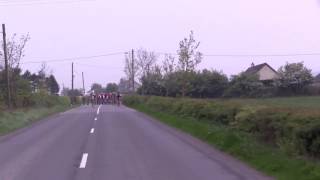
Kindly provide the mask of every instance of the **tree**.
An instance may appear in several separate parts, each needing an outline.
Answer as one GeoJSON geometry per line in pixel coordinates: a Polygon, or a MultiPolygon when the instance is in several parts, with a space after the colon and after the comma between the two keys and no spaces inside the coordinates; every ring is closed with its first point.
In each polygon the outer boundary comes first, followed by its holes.
{"type": "Polygon", "coordinates": [[[22,78],[23,78],[29,81],[31,87],[31,91],[34,92],[36,92],[39,88],[39,84],[41,77],[34,73],[31,73],[31,72],[27,70],[22,76],[22,78]]]}
{"type": "Polygon", "coordinates": [[[165,89],[163,86],[163,80],[161,71],[161,67],[157,65],[154,65],[148,73],[149,74],[147,74],[141,78],[142,85],[139,89],[139,93],[141,94],[148,95],[164,95],[165,93],[165,89]]]}
{"type": "Polygon", "coordinates": [[[185,39],[181,41],[180,40],[178,53],[179,55],[178,63],[179,73],[177,73],[178,77],[178,82],[177,82],[180,86],[180,92],[182,97],[184,97],[190,89],[191,87],[190,83],[190,79],[194,73],[196,66],[201,62],[202,58],[202,54],[198,51],[197,50],[201,42],[197,42],[194,38],[193,32],[192,30],[188,38],[183,38],[185,39]]]}
{"type": "Polygon", "coordinates": [[[232,76],[229,87],[225,93],[224,94],[225,97],[260,97],[264,95],[264,91],[265,87],[264,85],[259,79],[258,75],[249,75],[245,73],[242,73],[239,75],[232,76]]]}
{"type": "Polygon", "coordinates": [[[118,85],[115,83],[108,83],[106,87],[106,92],[110,93],[115,92],[119,91],[118,90],[118,85]]]}
{"type": "Polygon", "coordinates": [[[162,63],[162,68],[164,72],[165,75],[172,73],[176,70],[176,66],[175,59],[172,55],[167,54],[166,53],[165,58],[162,63]]]}
{"type": "Polygon", "coordinates": [[[180,40],[178,54],[179,54],[178,65],[181,71],[189,72],[190,71],[194,71],[196,67],[200,62],[201,64],[202,57],[202,53],[201,53],[198,51],[197,50],[200,44],[200,42],[197,42],[194,38],[194,36],[193,31],[191,31],[189,37],[190,38],[184,38],[181,42],[180,40]]]}
{"type": "Polygon", "coordinates": [[[119,83],[118,86],[118,91],[121,93],[129,93],[130,91],[130,84],[129,80],[128,80],[125,78],[121,78],[119,83]]]}
{"type": "Polygon", "coordinates": [[[192,83],[194,80],[196,72],[194,71],[185,71],[179,70],[174,73],[176,77],[176,81],[175,83],[179,90],[180,91],[176,94],[183,97],[187,96],[191,92],[193,87],[192,88],[192,83]]]}
{"type": "Polygon", "coordinates": [[[313,79],[312,72],[311,74],[311,70],[306,67],[305,67],[303,62],[298,62],[300,63],[286,63],[286,65],[280,67],[278,71],[279,75],[279,82],[280,88],[286,92],[290,91],[290,92],[295,94],[302,93],[303,89],[308,85],[312,83],[313,79]]]}
{"type": "MultiPolygon", "coordinates": [[[[29,34],[20,36],[21,37],[17,38],[17,34],[15,34],[11,37],[12,38],[7,40],[7,48],[8,64],[10,69],[19,68],[21,59],[25,56],[25,48],[27,43],[30,39],[30,38],[29,34]]],[[[0,50],[0,55],[3,59],[3,49],[0,50]]],[[[2,44],[3,44],[2,40],[1,43],[2,44]]]]}
{"type": "Polygon", "coordinates": [[[162,63],[163,75],[163,86],[165,90],[165,96],[176,96],[176,95],[178,92],[176,87],[175,84],[176,81],[174,73],[177,69],[177,64],[176,66],[175,58],[171,55],[167,54],[166,53],[165,58],[162,63]]]}
{"type": "Polygon", "coordinates": [[[44,61],[41,65],[41,66],[38,72],[38,76],[43,79],[48,75],[49,70],[48,66],[44,61]]]}
{"type": "Polygon", "coordinates": [[[195,97],[206,98],[221,97],[228,86],[228,78],[224,73],[213,70],[209,70],[205,69],[200,72],[200,71],[195,74],[195,78],[193,78],[191,96],[195,97]]]}
{"type": "Polygon", "coordinates": [[[151,69],[156,62],[157,60],[157,58],[154,52],[149,52],[144,49],[139,49],[137,52],[137,65],[139,69],[141,77],[144,76],[146,76],[149,72],[150,74],[151,69]]]}
{"type": "MultiPolygon", "coordinates": [[[[27,42],[30,38],[28,34],[21,36],[18,40],[16,34],[14,34],[11,39],[7,39],[7,47],[8,67],[9,73],[10,87],[10,91],[12,98],[12,102],[14,106],[20,105],[22,103],[18,103],[19,97],[18,99],[19,93],[19,87],[27,87],[24,85],[28,84],[21,78],[20,72],[21,74],[21,69],[19,68],[21,59],[24,57],[24,52],[27,42]]],[[[0,62],[4,62],[4,57],[3,48],[0,48],[0,62]]],[[[0,87],[1,91],[0,96],[4,97],[5,95],[1,93],[7,91],[7,87],[0,87]]],[[[3,64],[0,65],[0,70],[3,70],[3,64]]],[[[3,73],[1,79],[5,77],[5,73],[4,75],[3,73]]],[[[2,45],[3,43],[1,40],[0,44],[2,45]]],[[[6,80],[4,82],[0,84],[5,84],[6,80]]]]}
{"type": "Polygon", "coordinates": [[[91,91],[94,91],[94,93],[98,94],[103,92],[104,91],[101,84],[95,83],[93,83],[91,87],[91,91]]]}
{"type": "Polygon", "coordinates": [[[50,94],[55,95],[57,95],[58,94],[60,89],[59,86],[59,85],[56,80],[54,76],[52,75],[50,75],[48,79],[47,77],[47,84],[50,94]]]}
{"type": "Polygon", "coordinates": [[[38,90],[43,92],[44,93],[50,93],[48,92],[50,88],[49,87],[48,81],[47,78],[49,69],[46,63],[42,63],[40,68],[38,72],[37,83],[37,88],[38,90]]]}

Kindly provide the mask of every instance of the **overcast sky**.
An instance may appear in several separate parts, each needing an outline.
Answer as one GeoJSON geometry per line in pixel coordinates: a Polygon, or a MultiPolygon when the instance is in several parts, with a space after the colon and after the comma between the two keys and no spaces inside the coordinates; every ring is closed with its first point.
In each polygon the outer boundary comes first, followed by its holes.
{"type": "MultiPolygon", "coordinates": [[[[0,0],[0,23],[6,23],[8,37],[14,33],[23,34],[30,33],[31,39],[27,45],[26,56],[21,62],[42,61],[74,57],[91,56],[128,51],[133,48],[137,49],[143,47],[151,51],[173,53],[177,51],[179,41],[188,35],[191,29],[195,34],[195,38],[201,42],[200,49],[203,54],[285,54],[320,53],[320,4],[319,0],[182,0],[117,0],[111,1],[105,0],[69,2],[74,0],[0,0]],[[22,1],[28,5],[21,5],[22,1]]],[[[277,69],[286,62],[297,62],[302,61],[316,73],[320,72],[320,55],[315,56],[294,56],[276,57],[272,56],[232,57],[205,57],[199,68],[205,68],[221,70],[229,75],[238,73],[246,69],[252,62],[256,64],[266,62],[277,69]]],[[[95,81],[104,85],[109,82],[118,82],[123,75],[124,54],[113,56],[79,60],[75,61],[75,87],[81,88],[81,72],[85,72],[86,89],[95,81]]],[[[61,85],[71,86],[71,61],[63,62],[47,63],[61,85]]],[[[22,68],[34,71],[39,70],[40,64],[23,64],[22,68]]]]}

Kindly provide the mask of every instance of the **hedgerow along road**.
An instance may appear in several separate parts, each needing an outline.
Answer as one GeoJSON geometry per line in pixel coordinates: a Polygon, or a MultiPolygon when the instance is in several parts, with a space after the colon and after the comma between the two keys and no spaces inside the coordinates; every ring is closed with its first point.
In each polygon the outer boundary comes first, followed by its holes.
{"type": "Polygon", "coordinates": [[[0,138],[0,180],[7,180],[215,180],[259,180],[270,179],[239,161],[188,135],[167,126],[139,112],[123,106],[104,105],[102,106],[82,106],[44,119],[30,126],[0,138]]]}

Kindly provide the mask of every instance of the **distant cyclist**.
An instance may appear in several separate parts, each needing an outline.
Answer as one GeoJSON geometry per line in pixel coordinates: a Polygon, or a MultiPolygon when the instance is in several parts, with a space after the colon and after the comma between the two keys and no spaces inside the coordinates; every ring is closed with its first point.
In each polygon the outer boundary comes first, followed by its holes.
{"type": "Polygon", "coordinates": [[[92,108],[94,106],[95,102],[95,96],[92,92],[91,97],[91,102],[92,108]]]}
{"type": "Polygon", "coordinates": [[[117,97],[117,105],[120,106],[120,100],[121,96],[120,92],[117,92],[116,99],[117,97]]]}

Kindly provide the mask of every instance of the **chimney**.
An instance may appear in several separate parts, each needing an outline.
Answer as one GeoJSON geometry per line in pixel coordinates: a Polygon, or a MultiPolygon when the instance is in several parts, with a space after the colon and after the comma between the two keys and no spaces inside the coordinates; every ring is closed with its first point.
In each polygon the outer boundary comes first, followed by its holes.
{"type": "Polygon", "coordinates": [[[255,65],[252,61],[251,67],[254,67],[255,65]]]}

